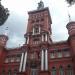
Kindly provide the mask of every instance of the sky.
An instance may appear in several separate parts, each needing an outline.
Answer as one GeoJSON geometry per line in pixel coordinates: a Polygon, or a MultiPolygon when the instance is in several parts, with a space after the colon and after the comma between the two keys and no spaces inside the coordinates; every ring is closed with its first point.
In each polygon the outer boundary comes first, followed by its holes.
{"type": "MultiPolygon", "coordinates": [[[[9,12],[10,14],[7,20],[4,24],[5,25],[0,26],[0,34],[6,34],[4,33],[8,32],[8,35],[9,39],[6,46],[8,48],[13,48],[17,47],[22,46],[25,42],[24,34],[26,33],[27,24],[28,20],[28,11],[36,10],[38,5],[38,2],[40,2],[40,0],[2,0],[2,5],[3,3],[4,7],[9,9],[9,12]],[[5,31],[6,27],[8,27],[8,31],[5,31]]],[[[56,42],[62,41],[66,41],[68,37],[68,32],[66,28],[66,26],[69,21],[69,18],[68,13],[70,16],[70,20],[71,18],[70,22],[71,21],[75,21],[75,4],[70,7],[68,7],[68,5],[65,0],[41,0],[44,2],[44,6],[47,7],[49,7],[50,12],[52,20],[51,29],[52,27],[52,36],[51,36],[53,41],[56,42]]]]}

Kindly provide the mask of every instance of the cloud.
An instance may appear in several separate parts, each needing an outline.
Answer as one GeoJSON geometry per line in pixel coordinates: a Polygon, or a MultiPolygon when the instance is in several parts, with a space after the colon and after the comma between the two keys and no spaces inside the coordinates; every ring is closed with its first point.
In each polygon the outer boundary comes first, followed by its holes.
{"type": "Polygon", "coordinates": [[[25,39],[22,37],[18,35],[14,34],[13,34],[12,38],[11,36],[7,43],[7,46],[5,47],[13,48],[14,47],[18,47],[22,46],[25,42],[25,39]],[[10,43],[9,44],[9,42],[10,42],[10,43]]]}
{"type": "MultiPolygon", "coordinates": [[[[5,28],[7,27],[9,28],[9,32],[8,37],[9,35],[9,40],[7,44],[7,47],[15,47],[19,46],[19,44],[23,45],[24,42],[25,44],[25,40],[24,35],[26,32],[27,25],[28,19],[28,13],[27,15],[28,11],[29,11],[37,9],[37,3],[41,0],[26,0],[28,1],[22,0],[13,0],[15,1],[11,0],[2,0],[2,4],[9,9],[10,13],[10,15],[8,19],[3,26],[0,27],[0,34],[3,34],[5,32],[5,28]]],[[[66,3],[65,0],[57,0],[59,1],[55,0],[43,0],[46,8],[47,6],[49,7],[52,19],[52,26],[51,24],[52,30],[52,39],[55,41],[66,40],[68,36],[68,35],[67,31],[66,26],[69,21],[68,13],[68,11],[71,16],[71,19],[74,20],[75,20],[75,12],[74,14],[75,9],[75,5],[72,6],[68,8],[66,3]],[[63,36],[64,34],[64,38],[63,36]]]]}

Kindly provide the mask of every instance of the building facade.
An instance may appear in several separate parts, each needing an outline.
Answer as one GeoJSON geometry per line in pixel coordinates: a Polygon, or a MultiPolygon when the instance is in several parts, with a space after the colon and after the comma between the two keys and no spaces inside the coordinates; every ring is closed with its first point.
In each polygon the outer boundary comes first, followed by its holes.
{"type": "Polygon", "coordinates": [[[26,40],[24,45],[19,48],[9,49],[5,48],[8,38],[9,40],[8,36],[4,35],[0,35],[0,75],[75,75],[75,22],[69,22],[66,27],[67,27],[69,36],[67,40],[68,41],[64,41],[58,42],[56,43],[52,41],[51,37],[52,33],[51,26],[52,22],[50,13],[48,7],[44,7],[44,4],[41,0],[39,4],[38,2],[38,5],[37,10],[29,11],[28,13],[29,15],[27,29],[26,34],[24,36],[26,40]]]}

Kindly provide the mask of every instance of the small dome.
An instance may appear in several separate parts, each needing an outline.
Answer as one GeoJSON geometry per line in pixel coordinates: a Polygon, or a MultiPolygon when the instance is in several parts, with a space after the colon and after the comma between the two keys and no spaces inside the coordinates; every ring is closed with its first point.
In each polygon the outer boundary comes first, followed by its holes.
{"type": "Polygon", "coordinates": [[[75,22],[73,21],[71,22],[69,22],[66,27],[67,27],[69,36],[71,36],[75,35],[75,22]]]}

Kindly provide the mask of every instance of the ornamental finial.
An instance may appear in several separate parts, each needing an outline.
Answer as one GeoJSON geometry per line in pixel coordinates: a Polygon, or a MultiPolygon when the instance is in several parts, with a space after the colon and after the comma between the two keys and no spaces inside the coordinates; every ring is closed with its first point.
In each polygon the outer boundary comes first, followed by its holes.
{"type": "Polygon", "coordinates": [[[44,4],[42,0],[40,0],[40,3],[39,1],[37,9],[39,10],[44,8],[44,4]]]}

